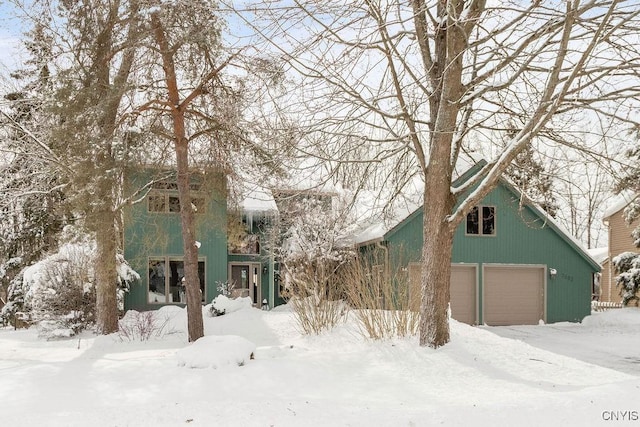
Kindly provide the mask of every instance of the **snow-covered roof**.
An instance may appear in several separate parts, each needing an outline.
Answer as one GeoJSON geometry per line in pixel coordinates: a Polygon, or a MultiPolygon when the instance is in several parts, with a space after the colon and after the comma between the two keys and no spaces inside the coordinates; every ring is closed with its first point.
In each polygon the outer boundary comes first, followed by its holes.
{"type": "MultiPolygon", "coordinates": [[[[360,231],[353,236],[352,240],[354,244],[362,244],[368,242],[372,242],[381,240],[385,234],[398,225],[406,219],[423,205],[424,181],[422,176],[416,176],[408,182],[403,191],[402,197],[396,197],[393,202],[390,215],[384,218],[379,215],[370,215],[368,220],[361,221],[360,231]]],[[[471,169],[474,165],[465,160],[461,160],[455,169],[453,179],[454,181],[462,176],[471,169]]],[[[481,166],[486,163],[482,161],[475,164],[481,166]]],[[[379,207],[378,210],[383,209],[379,207]]]]}
{"type": "Polygon", "coordinates": [[[278,210],[272,193],[270,190],[255,184],[249,184],[245,183],[243,190],[244,197],[240,205],[241,209],[245,212],[274,212],[278,210]]]}
{"type": "Polygon", "coordinates": [[[607,247],[601,247],[599,248],[595,248],[587,249],[587,253],[596,261],[600,264],[602,264],[608,257],[608,252],[609,248],[607,247]]]}
{"type": "Polygon", "coordinates": [[[638,197],[638,193],[628,190],[622,192],[617,196],[611,202],[604,212],[603,217],[605,219],[610,217],[619,211],[624,208],[635,199],[638,197]]]}
{"type": "MultiPolygon", "coordinates": [[[[370,223],[366,226],[362,227],[360,232],[352,239],[354,244],[359,245],[371,242],[380,241],[384,238],[385,234],[405,220],[418,209],[423,205],[407,203],[406,210],[400,209],[396,211],[396,215],[392,218],[388,220],[380,220],[376,222],[370,223]]],[[[594,267],[600,266],[600,262],[588,252],[585,246],[545,211],[541,207],[534,203],[528,203],[527,206],[534,210],[539,217],[543,220],[562,237],[579,251],[592,263],[594,267]]],[[[503,177],[501,181],[519,195],[519,191],[505,179],[503,177]]]]}

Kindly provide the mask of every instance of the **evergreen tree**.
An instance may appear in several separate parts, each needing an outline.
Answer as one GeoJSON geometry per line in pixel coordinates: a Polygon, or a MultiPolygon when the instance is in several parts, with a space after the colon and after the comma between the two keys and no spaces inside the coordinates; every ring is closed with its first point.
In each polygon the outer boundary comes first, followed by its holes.
{"type": "MultiPolygon", "coordinates": [[[[50,87],[48,62],[51,58],[50,43],[42,25],[38,25],[28,34],[29,40],[24,44],[30,55],[23,68],[10,75],[22,88],[3,95],[7,106],[0,119],[0,127],[4,133],[4,151],[10,154],[4,163],[0,165],[0,173],[4,178],[0,183],[0,213],[3,219],[0,223],[0,288],[6,291],[9,284],[21,269],[37,260],[45,253],[56,249],[58,236],[68,218],[68,206],[63,190],[63,182],[52,165],[50,154],[36,142],[50,122],[43,112],[44,99],[50,87]]],[[[13,295],[10,291],[7,299],[11,301],[13,295]]]]}

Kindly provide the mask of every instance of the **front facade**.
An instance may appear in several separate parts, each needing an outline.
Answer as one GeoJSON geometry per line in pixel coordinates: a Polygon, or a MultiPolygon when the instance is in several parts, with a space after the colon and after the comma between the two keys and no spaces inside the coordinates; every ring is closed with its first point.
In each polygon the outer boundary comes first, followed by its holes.
{"type": "MultiPolygon", "coordinates": [[[[196,239],[199,244],[199,273],[203,304],[207,304],[221,293],[228,291],[232,297],[249,297],[257,308],[266,305],[272,307],[283,302],[279,295],[275,279],[277,265],[265,249],[266,226],[275,213],[263,210],[239,209],[230,212],[227,205],[226,177],[222,173],[213,171],[202,175],[195,175],[192,185],[192,202],[196,209],[196,239]]],[[[147,170],[130,178],[129,184],[134,188],[142,188],[152,181],[151,188],[144,200],[127,208],[124,217],[124,255],[131,267],[141,275],[141,281],[133,284],[125,299],[125,308],[141,311],[159,308],[165,305],[186,305],[186,300],[181,281],[184,275],[183,250],[178,193],[174,174],[169,171],[158,171],[147,170]]]]}
{"type": "MultiPolygon", "coordinates": [[[[467,217],[455,232],[452,255],[451,292],[450,304],[453,318],[469,324],[507,325],[514,324],[536,324],[540,322],[579,321],[589,314],[593,279],[600,267],[580,246],[554,223],[537,207],[521,203],[521,196],[503,180],[467,217]]],[[[422,232],[423,214],[421,207],[376,240],[360,243],[371,248],[384,246],[390,271],[401,269],[408,272],[411,292],[418,293],[420,288],[420,261],[423,242],[422,232]]]]}
{"type": "Polygon", "coordinates": [[[638,221],[628,224],[624,218],[624,209],[635,197],[635,195],[627,194],[621,194],[612,204],[605,213],[603,221],[607,225],[608,237],[608,255],[602,266],[602,273],[600,281],[600,289],[599,300],[603,302],[613,302],[620,303],[622,299],[615,279],[616,275],[612,259],[624,252],[638,252],[639,250],[634,244],[631,234],[632,230],[638,226],[638,221]]]}

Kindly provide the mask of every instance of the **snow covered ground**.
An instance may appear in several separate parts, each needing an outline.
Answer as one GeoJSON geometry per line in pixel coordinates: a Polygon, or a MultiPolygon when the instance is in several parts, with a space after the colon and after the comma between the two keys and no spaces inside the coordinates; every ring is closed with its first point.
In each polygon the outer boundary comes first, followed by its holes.
{"type": "Polygon", "coordinates": [[[640,364],[620,361],[638,356],[639,309],[614,310],[589,316],[582,325],[565,324],[510,328],[473,327],[452,322],[452,343],[438,350],[418,347],[416,337],[375,343],[361,338],[353,318],[322,336],[302,336],[296,329],[290,312],[285,308],[267,312],[246,307],[215,318],[205,317],[206,337],[189,346],[186,342],[186,314],[183,309],[168,307],[157,311],[157,321],[164,326],[162,334],[144,342],[123,340],[119,335],[97,337],[87,334],[79,338],[49,342],[38,339],[36,330],[0,329],[0,424],[8,426],[422,426],[438,425],[583,426],[639,423],[640,364]]]}

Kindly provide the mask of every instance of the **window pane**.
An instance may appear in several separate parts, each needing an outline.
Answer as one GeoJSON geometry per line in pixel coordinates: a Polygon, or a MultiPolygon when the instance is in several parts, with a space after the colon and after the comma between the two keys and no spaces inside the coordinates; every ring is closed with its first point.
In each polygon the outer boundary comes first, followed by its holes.
{"type": "Polygon", "coordinates": [[[148,268],[149,277],[148,302],[153,303],[162,303],[166,302],[165,273],[165,262],[157,260],[149,260],[149,270],[148,268]]]}
{"type": "Polygon", "coordinates": [[[169,285],[170,287],[169,302],[180,303],[186,303],[186,296],[183,285],[182,280],[184,276],[184,261],[175,261],[171,260],[169,263],[169,285]]]}
{"type": "Polygon", "coordinates": [[[201,295],[201,299],[204,304],[205,300],[205,262],[203,261],[199,261],[198,264],[198,273],[200,284],[201,295]]]}
{"type": "Polygon", "coordinates": [[[165,212],[165,199],[164,195],[156,194],[150,194],[148,198],[148,210],[151,212],[165,212]]]}
{"type": "Polygon", "coordinates": [[[495,234],[495,207],[484,206],[482,209],[482,213],[483,217],[482,223],[483,229],[482,234],[491,235],[495,234]]]}
{"type": "Polygon", "coordinates": [[[169,212],[173,212],[175,213],[180,212],[180,202],[178,197],[176,196],[169,196],[169,212]]]}
{"type": "Polygon", "coordinates": [[[467,216],[466,227],[466,234],[479,234],[478,208],[474,206],[467,216]]]}

